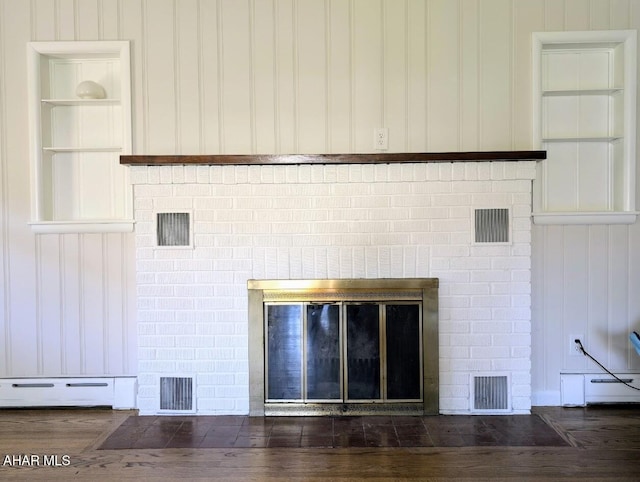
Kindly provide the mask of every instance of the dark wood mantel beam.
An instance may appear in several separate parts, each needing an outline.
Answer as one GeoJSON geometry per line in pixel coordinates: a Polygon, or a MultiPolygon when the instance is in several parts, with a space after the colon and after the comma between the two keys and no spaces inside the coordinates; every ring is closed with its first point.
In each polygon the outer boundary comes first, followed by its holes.
{"type": "Polygon", "coordinates": [[[126,165],[146,165],[151,166],[174,165],[291,165],[314,164],[377,164],[448,162],[520,161],[529,160],[541,160],[546,159],[546,151],[480,151],[476,152],[405,153],[313,154],[282,154],[214,155],[121,155],[120,163],[126,165]]]}

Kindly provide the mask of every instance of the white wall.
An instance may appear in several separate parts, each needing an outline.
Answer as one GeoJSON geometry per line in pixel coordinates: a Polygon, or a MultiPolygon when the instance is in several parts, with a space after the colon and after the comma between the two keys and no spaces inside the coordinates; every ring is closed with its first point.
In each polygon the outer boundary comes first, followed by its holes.
{"type": "MultiPolygon", "coordinates": [[[[179,0],[0,0],[0,315],[0,377],[67,374],[130,373],[135,372],[133,237],[128,235],[33,235],[27,225],[29,213],[29,179],[27,143],[25,43],[30,40],[128,39],[133,45],[134,152],[147,154],[307,152],[370,152],[374,127],[389,127],[391,151],[445,151],[531,148],[531,31],[636,28],[640,26],[639,0],[179,0]]],[[[533,377],[534,403],[559,403],[559,371],[589,368],[589,361],[568,356],[567,336],[579,330],[592,351],[615,369],[640,368],[638,358],[627,348],[626,333],[640,323],[640,261],[637,248],[640,235],[638,225],[623,227],[535,227],[533,235],[533,377]]]]}

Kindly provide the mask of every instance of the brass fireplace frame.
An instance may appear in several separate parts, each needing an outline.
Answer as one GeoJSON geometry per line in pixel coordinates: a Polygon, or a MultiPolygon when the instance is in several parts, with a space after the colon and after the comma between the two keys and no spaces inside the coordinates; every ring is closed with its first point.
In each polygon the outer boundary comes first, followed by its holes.
{"type": "Polygon", "coordinates": [[[326,279],[304,280],[248,280],[249,348],[249,372],[250,416],[259,416],[278,414],[318,414],[355,413],[413,413],[427,415],[439,414],[439,355],[438,320],[438,292],[439,280],[435,278],[386,278],[382,279],[326,279]],[[298,302],[303,301],[321,302],[332,301],[420,301],[422,306],[422,347],[423,355],[422,379],[423,398],[419,404],[376,404],[352,406],[342,404],[338,407],[327,404],[265,404],[265,389],[264,304],[276,301],[298,302]]]}

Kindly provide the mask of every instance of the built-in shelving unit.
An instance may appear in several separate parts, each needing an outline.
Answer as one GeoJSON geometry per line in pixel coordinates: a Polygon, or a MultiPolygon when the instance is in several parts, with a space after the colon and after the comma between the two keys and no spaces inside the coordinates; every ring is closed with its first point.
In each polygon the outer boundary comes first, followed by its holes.
{"type": "Polygon", "coordinates": [[[632,223],[636,220],[635,201],[636,31],[623,31],[553,32],[533,33],[534,110],[534,136],[536,145],[547,151],[547,160],[538,164],[538,174],[534,183],[534,221],[539,224],[609,224],[632,223]]]}
{"type": "Polygon", "coordinates": [[[119,156],[131,153],[131,98],[129,41],[68,41],[64,42],[30,42],[27,48],[29,83],[30,156],[32,171],[32,206],[31,227],[36,232],[112,232],[133,231],[131,188],[127,179],[127,170],[119,164],[119,156]],[[95,82],[102,88],[98,94],[89,97],[77,92],[78,85],[85,81],[95,82]]]}

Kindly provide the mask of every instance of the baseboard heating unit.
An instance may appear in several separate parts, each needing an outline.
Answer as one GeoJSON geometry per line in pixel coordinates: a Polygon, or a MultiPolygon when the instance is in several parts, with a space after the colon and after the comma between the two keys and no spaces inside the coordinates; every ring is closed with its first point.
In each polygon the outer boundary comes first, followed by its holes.
{"type": "Polygon", "coordinates": [[[584,406],[592,404],[640,403],[640,391],[631,388],[624,383],[628,383],[633,386],[640,387],[640,373],[616,373],[617,379],[607,373],[562,373],[561,378],[561,406],[584,406]]]}
{"type": "Polygon", "coordinates": [[[0,408],[19,407],[70,407],[109,406],[115,409],[132,409],[136,407],[136,396],[137,386],[136,377],[102,377],[80,378],[22,378],[0,379],[0,408]]]}

